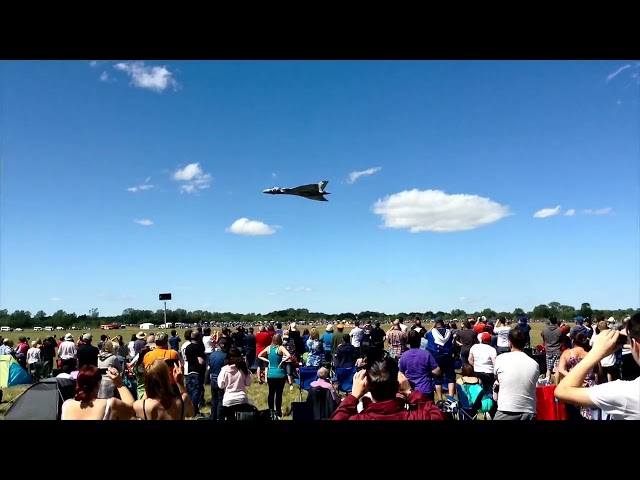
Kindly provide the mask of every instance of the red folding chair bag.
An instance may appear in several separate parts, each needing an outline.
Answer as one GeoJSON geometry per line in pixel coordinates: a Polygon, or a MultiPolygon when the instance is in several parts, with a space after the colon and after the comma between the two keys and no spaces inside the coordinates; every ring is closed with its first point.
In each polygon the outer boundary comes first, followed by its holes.
{"type": "Polygon", "coordinates": [[[537,420],[567,420],[567,415],[565,405],[554,397],[556,385],[550,385],[548,386],[537,386],[536,389],[537,409],[536,407],[537,420]]]}

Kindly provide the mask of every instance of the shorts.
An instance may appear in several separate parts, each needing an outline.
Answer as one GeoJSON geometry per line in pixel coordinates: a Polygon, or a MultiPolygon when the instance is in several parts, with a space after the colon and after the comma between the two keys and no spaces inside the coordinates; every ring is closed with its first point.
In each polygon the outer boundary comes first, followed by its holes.
{"type": "Polygon", "coordinates": [[[553,373],[557,369],[560,357],[560,354],[546,354],[546,361],[547,371],[551,371],[553,373]]]}
{"type": "Polygon", "coordinates": [[[292,362],[285,362],[284,367],[284,369],[286,373],[286,375],[291,376],[292,376],[294,371],[294,367],[292,362]]]}
{"type": "Polygon", "coordinates": [[[451,384],[456,382],[455,363],[453,359],[448,357],[444,358],[439,358],[435,357],[436,362],[441,370],[441,374],[439,376],[435,376],[434,379],[435,385],[439,385],[439,386],[451,384]]]}

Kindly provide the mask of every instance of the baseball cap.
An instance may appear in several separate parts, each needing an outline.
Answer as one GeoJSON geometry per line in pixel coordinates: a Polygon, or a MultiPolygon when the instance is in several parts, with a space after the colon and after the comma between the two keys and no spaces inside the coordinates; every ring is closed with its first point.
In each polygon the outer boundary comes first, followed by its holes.
{"type": "Polygon", "coordinates": [[[155,341],[160,343],[168,341],[168,336],[166,332],[159,332],[155,337],[155,341]]]}
{"type": "Polygon", "coordinates": [[[491,341],[491,337],[492,337],[490,333],[486,332],[485,332],[481,334],[481,341],[483,342],[487,342],[491,341]]]}

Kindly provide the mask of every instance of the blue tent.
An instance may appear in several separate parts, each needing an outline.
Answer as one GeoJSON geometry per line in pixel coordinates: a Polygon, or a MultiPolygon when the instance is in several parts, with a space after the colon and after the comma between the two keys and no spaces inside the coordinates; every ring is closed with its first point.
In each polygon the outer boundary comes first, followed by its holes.
{"type": "Polygon", "coordinates": [[[13,356],[9,355],[0,355],[0,388],[5,388],[20,385],[27,385],[32,384],[32,379],[30,374],[25,369],[21,367],[13,356]]]}

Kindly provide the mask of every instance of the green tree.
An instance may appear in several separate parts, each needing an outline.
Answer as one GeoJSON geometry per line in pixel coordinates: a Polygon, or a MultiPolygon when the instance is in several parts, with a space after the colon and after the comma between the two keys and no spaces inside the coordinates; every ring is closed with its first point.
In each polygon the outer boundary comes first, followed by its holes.
{"type": "Polygon", "coordinates": [[[17,310],[12,313],[7,322],[9,327],[16,328],[29,328],[32,324],[32,320],[30,311],[21,310],[17,310]]]}
{"type": "Polygon", "coordinates": [[[559,302],[555,302],[556,301],[548,303],[548,306],[551,311],[550,314],[557,314],[561,305],[559,302]]]}
{"type": "Polygon", "coordinates": [[[593,311],[589,303],[582,303],[580,310],[578,312],[579,315],[585,318],[589,318],[593,315],[593,311]]]}
{"type": "Polygon", "coordinates": [[[481,313],[481,315],[486,317],[487,319],[491,318],[495,318],[497,316],[497,312],[496,312],[490,308],[485,308],[481,313]]]}
{"type": "Polygon", "coordinates": [[[533,317],[540,319],[541,318],[548,318],[551,314],[552,310],[548,305],[542,304],[535,307],[534,308],[532,314],[533,312],[533,317]]]}

